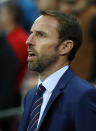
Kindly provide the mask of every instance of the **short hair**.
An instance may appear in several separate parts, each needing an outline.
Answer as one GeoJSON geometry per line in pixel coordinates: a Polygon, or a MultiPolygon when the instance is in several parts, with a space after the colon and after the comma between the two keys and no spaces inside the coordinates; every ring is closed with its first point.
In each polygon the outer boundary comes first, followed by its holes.
{"type": "Polygon", "coordinates": [[[59,26],[56,28],[58,28],[59,38],[60,41],[59,44],[66,40],[72,40],[74,42],[74,46],[71,51],[68,57],[68,60],[71,61],[72,61],[75,56],[75,55],[77,51],[81,45],[82,41],[82,29],[80,24],[77,18],[74,16],[70,14],[62,12],[55,11],[49,10],[42,10],[44,11],[40,11],[41,16],[42,15],[46,15],[51,16],[57,19],[59,26]]]}

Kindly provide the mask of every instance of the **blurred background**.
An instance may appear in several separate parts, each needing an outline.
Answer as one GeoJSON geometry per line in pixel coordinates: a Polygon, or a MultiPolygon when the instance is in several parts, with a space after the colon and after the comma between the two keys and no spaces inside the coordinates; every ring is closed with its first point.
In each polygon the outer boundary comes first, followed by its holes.
{"type": "Polygon", "coordinates": [[[62,12],[66,12],[76,16],[79,20],[81,24],[83,31],[83,43],[71,65],[75,73],[80,77],[89,81],[94,85],[96,84],[96,0],[0,0],[0,131],[17,131],[22,112],[23,112],[23,102],[25,94],[32,88],[37,84],[38,78],[38,74],[39,73],[35,72],[28,71],[27,66],[27,45],[25,44],[26,40],[27,39],[30,32],[30,29],[34,21],[39,15],[40,10],[44,10],[46,9],[53,10],[57,10],[62,12]]]}

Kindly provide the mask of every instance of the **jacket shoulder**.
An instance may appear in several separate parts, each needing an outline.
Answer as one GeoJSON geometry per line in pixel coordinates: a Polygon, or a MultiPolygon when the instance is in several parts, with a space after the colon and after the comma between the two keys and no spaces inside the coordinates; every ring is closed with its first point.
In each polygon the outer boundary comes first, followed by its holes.
{"type": "Polygon", "coordinates": [[[25,107],[25,106],[30,104],[30,101],[33,97],[36,91],[37,87],[36,85],[35,87],[30,90],[29,90],[24,99],[24,109],[25,107]]]}

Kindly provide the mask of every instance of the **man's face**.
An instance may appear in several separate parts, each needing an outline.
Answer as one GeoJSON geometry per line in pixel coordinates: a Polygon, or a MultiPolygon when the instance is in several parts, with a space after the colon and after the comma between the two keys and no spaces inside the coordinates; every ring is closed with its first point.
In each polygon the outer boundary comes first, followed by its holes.
{"type": "Polygon", "coordinates": [[[40,73],[44,71],[50,67],[54,66],[54,63],[55,65],[59,58],[59,56],[58,49],[56,49],[59,39],[59,35],[57,30],[58,24],[57,20],[54,18],[50,16],[42,16],[44,15],[41,16],[36,20],[31,29],[31,33],[29,37],[26,42],[28,46],[28,55],[29,53],[28,60],[28,64],[29,70],[38,71],[40,73]]]}

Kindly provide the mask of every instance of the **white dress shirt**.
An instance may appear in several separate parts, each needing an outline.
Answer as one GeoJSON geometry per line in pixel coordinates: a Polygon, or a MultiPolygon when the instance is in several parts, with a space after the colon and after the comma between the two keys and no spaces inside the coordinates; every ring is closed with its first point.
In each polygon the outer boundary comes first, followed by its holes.
{"type": "Polygon", "coordinates": [[[59,80],[63,74],[69,67],[69,65],[67,65],[62,68],[58,70],[44,80],[43,83],[40,79],[40,75],[38,81],[38,86],[42,83],[42,84],[46,89],[46,90],[43,95],[43,102],[41,107],[40,114],[37,127],[38,127],[39,124],[44,111],[49,100],[51,96],[53,91],[57,84],[59,80]]]}

